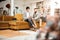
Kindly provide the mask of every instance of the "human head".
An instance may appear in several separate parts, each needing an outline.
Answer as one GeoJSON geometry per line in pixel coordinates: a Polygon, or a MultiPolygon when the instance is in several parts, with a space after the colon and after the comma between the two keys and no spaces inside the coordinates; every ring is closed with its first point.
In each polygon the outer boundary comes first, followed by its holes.
{"type": "Polygon", "coordinates": [[[18,7],[14,7],[17,9],[18,9],[18,7]]]}
{"type": "Polygon", "coordinates": [[[29,12],[30,11],[30,7],[26,7],[26,11],[29,12]]]}
{"type": "Polygon", "coordinates": [[[38,8],[34,8],[34,11],[37,12],[38,10],[38,8]]]}

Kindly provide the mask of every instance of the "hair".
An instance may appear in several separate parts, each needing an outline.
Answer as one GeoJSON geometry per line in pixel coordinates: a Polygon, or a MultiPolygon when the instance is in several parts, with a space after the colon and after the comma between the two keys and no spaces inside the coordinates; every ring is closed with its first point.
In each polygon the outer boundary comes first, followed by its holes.
{"type": "Polygon", "coordinates": [[[26,11],[28,9],[30,9],[30,7],[26,7],[26,11]]]}
{"type": "Polygon", "coordinates": [[[17,9],[20,7],[15,7],[17,9]]]}
{"type": "Polygon", "coordinates": [[[5,9],[3,12],[3,15],[7,15],[7,11],[5,9]]]}
{"type": "Polygon", "coordinates": [[[34,10],[37,9],[39,8],[34,8],[34,10]]]}

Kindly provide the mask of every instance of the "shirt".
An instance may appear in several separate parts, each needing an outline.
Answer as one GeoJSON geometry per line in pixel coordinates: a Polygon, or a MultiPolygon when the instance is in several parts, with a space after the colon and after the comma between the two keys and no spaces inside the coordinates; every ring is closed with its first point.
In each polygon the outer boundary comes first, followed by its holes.
{"type": "Polygon", "coordinates": [[[26,12],[22,15],[24,15],[24,19],[28,19],[30,16],[30,12],[26,12]]]}
{"type": "Polygon", "coordinates": [[[40,13],[36,12],[38,13],[34,13],[33,16],[33,17],[35,20],[39,20],[40,18],[40,13]]]}

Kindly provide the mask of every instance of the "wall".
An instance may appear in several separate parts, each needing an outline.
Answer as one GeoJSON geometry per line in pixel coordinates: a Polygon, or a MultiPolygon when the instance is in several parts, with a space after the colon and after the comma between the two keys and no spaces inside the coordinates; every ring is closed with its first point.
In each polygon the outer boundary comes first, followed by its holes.
{"type": "Polygon", "coordinates": [[[34,10],[35,7],[36,9],[36,3],[31,3],[29,4],[25,4],[23,9],[25,10],[23,11],[26,11],[26,7],[29,6],[30,8],[31,16],[33,14],[34,10]]]}
{"type": "MultiPolygon", "coordinates": [[[[19,1],[15,0],[14,1],[14,9],[17,5],[21,10],[23,10],[24,13],[26,7],[29,6],[31,10],[30,10],[32,14],[35,7],[36,9],[36,2],[44,1],[42,0],[17,0],[19,1]]],[[[6,10],[8,9],[5,7],[6,4],[11,2],[11,0],[5,0],[7,1],[0,2],[0,6],[1,4],[0,8],[1,7],[3,7],[5,11],[6,10]]]]}
{"type": "Polygon", "coordinates": [[[53,0],[55,1],[51,0],[50,2],[51,12],[51,16],[54,16],[55,9],[58,8],[60,9],[60,0],[53,0]]]}
{"type": "Polygon", "coordinates": [[[19,1],[15,0],[14,1],[14,5],[20,7],[21,11],[22,9],[24,13],[26,7],[29,6],[31,10],[30,10],[32,14],[35,7],[36,9],[36,2],[44,1],[42,0],[17,0],[19,1]]]}
{"type": "Polygon", "coordinates": [[[10,3],[10,0],[5,0],[7,1],[0,2],[0,7],[3,7],[5,11],[7,8],[4,6],[9,3],[10,3]]]}
{"type": "Polygon", "coordinates": [[[26,7],[29,6],[30,7],[31,15],[33,14],[34,10],[35,7],[36,9],[36,3],[44,0],[25,0],[24,7],[24,11],[26,7]]]}
{"type": "Polygon", "coordinates": [[[24,1],[22,0],[17,0],[19,1],[15,0],[14,1],[14,7],[19,7],[22,11],[23,9],[23,5],[24,1]]]}

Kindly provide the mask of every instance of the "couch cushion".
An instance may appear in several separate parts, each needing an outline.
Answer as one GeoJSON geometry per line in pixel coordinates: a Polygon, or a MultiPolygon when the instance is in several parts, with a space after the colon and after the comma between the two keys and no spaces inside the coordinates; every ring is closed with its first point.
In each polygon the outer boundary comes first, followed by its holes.
{"type": "Polygon", "coordinates": [[[17,20],[18,21],[23,21],[23,14],[18,14],[18,13],[14,16],[17,20]]]}

